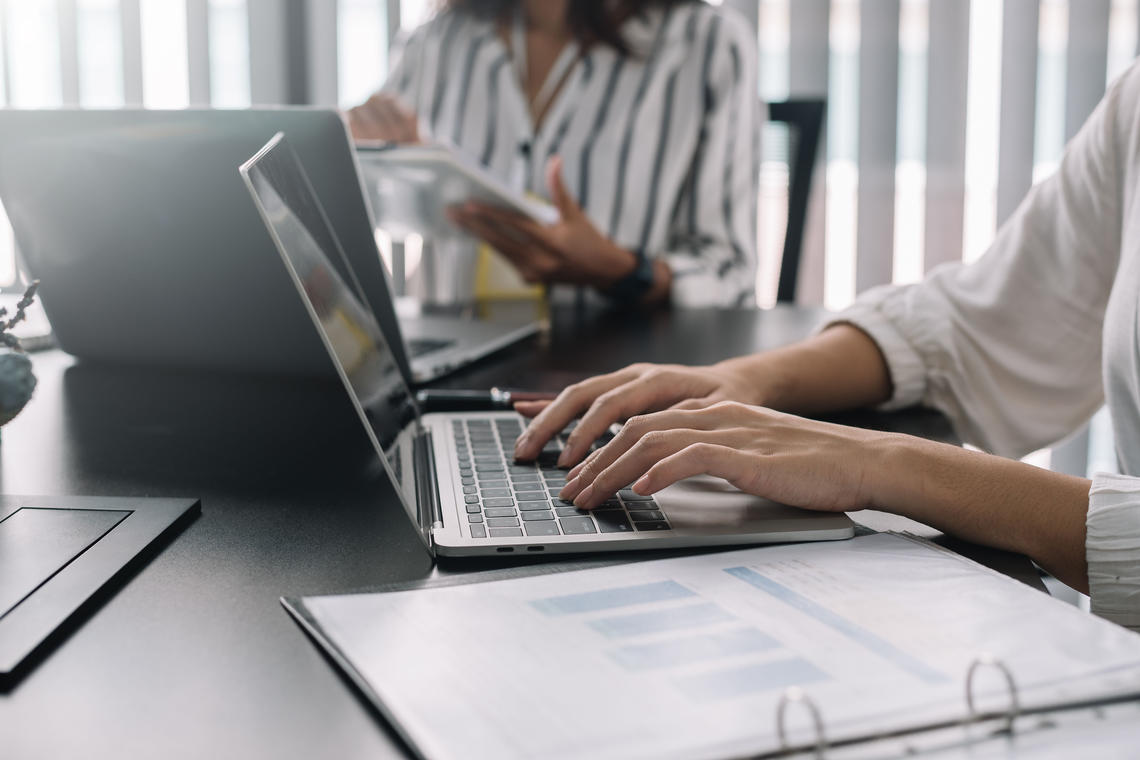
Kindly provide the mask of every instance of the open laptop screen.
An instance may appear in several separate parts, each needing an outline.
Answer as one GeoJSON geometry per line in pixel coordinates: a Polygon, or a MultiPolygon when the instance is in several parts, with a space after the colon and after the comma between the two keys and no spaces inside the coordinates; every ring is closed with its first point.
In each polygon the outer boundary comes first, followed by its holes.
{"type": "Polygon", "coordinates": [[[257,206],[362,419],[372,440],[383,457],[405,501],[405,507],[416,520],[412,441],[419,412],[391,351],[374,317],[364,306],[359,287],[350,287],[331,264],[334,257],[346,258],[295,152],[280,132],[256,155],[240,168],[257,206]]]}

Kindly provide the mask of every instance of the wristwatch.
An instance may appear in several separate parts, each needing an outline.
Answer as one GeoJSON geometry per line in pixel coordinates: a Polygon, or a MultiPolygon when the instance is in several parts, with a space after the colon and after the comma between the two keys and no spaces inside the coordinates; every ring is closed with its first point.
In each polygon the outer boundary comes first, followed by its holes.
{"type": "Polygon", "coordinates": [[[654,270],[653,263],[647,256],[643,250],[639,249],[633,252],[636,259],[634,269],[603,292],[607,297],[616,302],[625,303],[638,303],[652,287],[654,282],[654,270]]]}

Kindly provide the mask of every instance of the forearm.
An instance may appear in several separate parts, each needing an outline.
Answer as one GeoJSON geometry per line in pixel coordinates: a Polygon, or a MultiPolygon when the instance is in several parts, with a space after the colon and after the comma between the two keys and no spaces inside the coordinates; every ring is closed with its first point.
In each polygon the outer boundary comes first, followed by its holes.
{"type": "Polygon", "coordinates": [[[876,343],[862,331],[848,324],[837,324],[806,340],[775,350],[722,362],[717,366],[746,375],[757,390],[757,397],[749,400],[778,410],[802,414],[814,414],[873,406],[890,399],[892,388],[887,364],[876,343]]]}
{"type": "Polygon", "coordinates": [[[883,438],[877,448],[872,501],[875,507],[909,517],[953,535],[982,544],[1026,554],[1053,575],[1077,589],[1087,592],[1088,580],[1085,553],[1085,525],[1091,481],[1045,470],[1014,460],[908,436],[894,435],[883,438]]]}

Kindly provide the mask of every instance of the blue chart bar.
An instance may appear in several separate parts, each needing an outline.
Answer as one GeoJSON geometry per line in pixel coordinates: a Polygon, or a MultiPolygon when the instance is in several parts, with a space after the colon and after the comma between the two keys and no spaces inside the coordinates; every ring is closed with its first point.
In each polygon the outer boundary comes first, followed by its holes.
{"type": "Polygon", "coordinates": [[[632,586],[614,588],[535,600],[530,604],[538,611],[552,616],[595,612],[628,606],[674,600],[696,596],[693,592],[676,582],[672,580],[632,586]]]}
{"type": "Polygon", "coordinates": [[[643,670],[673,667],[722,658],[769,650],[780,646],[776,640],[754,628],[745,628],[726,633],[701,635],[642,644],[623,646],[611,652],[610,656],[619,664],[630,670],[643,670]]]}
{"type": "Polygon", "coordinates": [[[697,627],[718,623],[732,621],[733,617],[715,604],[709,603],[698,604],[648,612],[603,618],[591,621],[589,625],[603,635],[612,638],[617,638],[658,633],[697,627]]]}
{"type": "Polygon", "coordinates": [[[928,683],[939,683],[949,680],[946,676],[923,662],[900,650],[884,639],[796,592],[747,567],[725,568],[725,572],[771,595],[844,635],[879,656],[891,662],[903,670],[928,683]]]}
{"type": "Polygon", "coordinates": [[[803,685],[826,680],[830,677],[810,662],[801,658],[752,665],[675,679],[674,683],[689,697],[698,701],[709,701],[732,698],[754,693],[803,685]]]}

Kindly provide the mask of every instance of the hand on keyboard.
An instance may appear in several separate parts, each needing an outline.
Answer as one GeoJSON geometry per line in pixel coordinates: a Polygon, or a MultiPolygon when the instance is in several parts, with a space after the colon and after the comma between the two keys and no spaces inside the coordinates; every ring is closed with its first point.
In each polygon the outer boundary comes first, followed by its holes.
{"type": "Polygon", "coordinates": [[[890,460],[896,435],[810,420],[760,407],[731,402],[723,402],[698,410],[670,410],[631,418],[617,437],[567,474],[568,482],[558,496],[585,510],[596,508],[617,493],[623,498],[653,494],[682,479],[705,474],[726,480],[740,490],[794,506],[827,511],[862,509],[879,502],[881,494],[890,490],[893,469],[883,464],[890,460]]]}
{"type": "Polygon", "coordinates": [[[611,498],[592,514],[578,509],[571,503],[558,498],[558,493],[566,484],[566,473],[555,465],[566,431],[549,441],[535,463],[513,462],[514,443],[522,428],[520,420],[467,418],[453,421],[452,430],[459,469],[459,495],[465,507],[469,533],[474,538],[488,539],[533,536],[577,535],[671,530],[669,523],[652,498],[629,493],[629,498],[611,498]]]}
{"type": "Polygon", "coordinates": [[[670,408],[697,409],[726,399],[755,404],[761,402],[754,381],[748,379],[729,361],[717,365],[696,368],[673,365],[635,364],[617,372],[591,378],[567,387],[554,401],[522,402],[515,405],[518,413],[534,418],[516,445],[514,456],[521,461],[533,461],[545,450],[548,444],[575,419],[581,416],[581,420],[566,439],[557,463],[565,468],[577,464],[591,451],[591,445],[613,425],[635,415],[670,408]]]}

